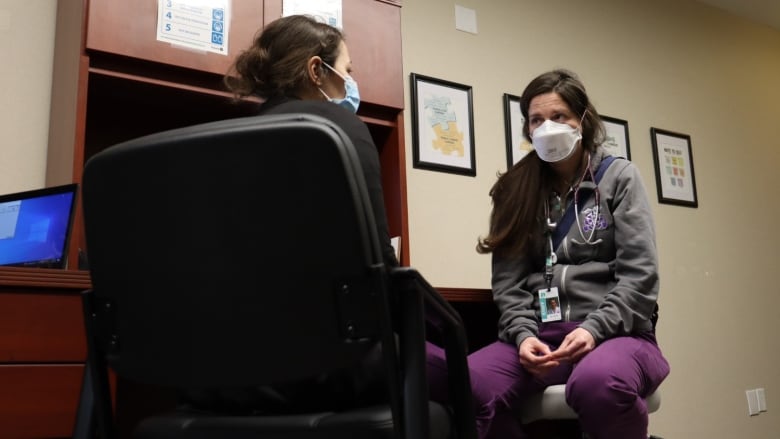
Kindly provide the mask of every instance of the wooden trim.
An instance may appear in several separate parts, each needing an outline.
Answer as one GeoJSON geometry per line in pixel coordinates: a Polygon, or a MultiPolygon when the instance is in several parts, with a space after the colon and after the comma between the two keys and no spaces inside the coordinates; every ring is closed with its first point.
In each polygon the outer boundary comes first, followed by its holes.
{"type": "MultiPolygon", "coordinates": [[[[76,112],[72,161],[72,181],[80,185],[82,178],[82,173],[85,160],[84,149],[86,134],[86,120],[89,67],[89,57],[81,56],[79,62],[78,85],[76,96],[76,112]]],[[[76,201],[76,209],[72,226],[67,258],[69,268],[78,268],[79,252],[85,247],[81,201],[81,188],[79,187],[78,195],[76,201]]]]}
{"type": "Polygon", "coordinates": [[[396,135],[401,138],[397,141],[399,147],[397,152],[399,164],[398,166],[399,194],[400,199],[398,208],[400,217],[401,227],[401,266],[410,266],[411,262],[408,216],[408,207],[406,169],[405,148],[404,137],[405,133],[403,112],[399,112],[397,116],[397,126],[396,135]]]}
{"type": "MultiPolygon", "coordinates": [[[[267,0],[264,2],[263,17],[263,23],[266,25],[282,16],[282,4],[281,0],[267,0]]],[[[402,0],[373,0],[378,2],[396,6],[401,7],[402,5],[402,0]]],[[[358,0],[361,1],[367,1],[365,0],[358,0]]]]}
{"type": "Polygon", "coordinates": [[[453,302],[493,302],[492,293],[490,289],[453,288],[448,288],[436,287],[437,291],[447,300],[453,302]]]}
{"type": "Polygon", "coordinates": [[[18,267],[0,267],[0,291],[6,287],[66,289],[81,291],[91,288],[91,279],[88,271],[18,267]]]}
{"type": "Polygon", "coordinates": [[[396,126],[396,123],[394,122],[369,116],[366,116],[358,114],[359,118],[365,123],[369,125],[373,125],[391,127],[391,128],[396,126]]]}
{"type": "Polygon", "coordinates": [[[94,67],[90,67],[89,72],[92,74],[96,74],[118,78],[133,81],[179,89],[203,94],[207,94],[232,98],[232,93],[199,86],[189,85],[185,83],[171,81],[133,74],[124,73],[106,69],[94,67]]]}

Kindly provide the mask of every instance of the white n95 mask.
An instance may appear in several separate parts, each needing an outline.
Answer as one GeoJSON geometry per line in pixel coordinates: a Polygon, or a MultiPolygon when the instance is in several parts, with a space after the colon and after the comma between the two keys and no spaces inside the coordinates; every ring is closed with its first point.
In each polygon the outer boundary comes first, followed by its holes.
{"type": "Polygon", "coordinates": [[[571,155],[576,146],[577,142],[581,140],[582,136],[579,129],[571,127],[567,124],[558,123],[548,119],[533,131],[532,140],[532,145],[541,159],[546,162],[554,163],[565,159],[571,155]]]}

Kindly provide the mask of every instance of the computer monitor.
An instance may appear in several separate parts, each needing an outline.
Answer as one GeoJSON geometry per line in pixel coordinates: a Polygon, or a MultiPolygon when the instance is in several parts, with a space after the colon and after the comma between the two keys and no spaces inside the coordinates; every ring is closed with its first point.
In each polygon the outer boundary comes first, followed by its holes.
{"type": "Polygon", "coordinates": [[[69,184],[60,186],[46,188],[4,195],[0,195],[0,266],[20,266],[54,268],[65,268],[67,261],[67,252],[74,214],[77,184],[69,184]]]}

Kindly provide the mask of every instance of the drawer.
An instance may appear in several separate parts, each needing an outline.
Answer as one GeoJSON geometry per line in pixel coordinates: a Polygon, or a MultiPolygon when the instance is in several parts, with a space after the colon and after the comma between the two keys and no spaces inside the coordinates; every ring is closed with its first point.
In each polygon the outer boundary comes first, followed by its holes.
{"type": "Polygon", "coordinates": [[[43,438],[70,437],[74,426],[84,367],[80,364],[66,365],[38,365],[16,364],[14,365],[0,365],[0,430],[0,438],[43,438]]]}
{"type": "Polygon", "coordinates": [[[67,363],[84,362],[86,358],[86,347],[80,294],[63,294],[28,292],[8,292],[0,291],[0,363],[67,363]]]}

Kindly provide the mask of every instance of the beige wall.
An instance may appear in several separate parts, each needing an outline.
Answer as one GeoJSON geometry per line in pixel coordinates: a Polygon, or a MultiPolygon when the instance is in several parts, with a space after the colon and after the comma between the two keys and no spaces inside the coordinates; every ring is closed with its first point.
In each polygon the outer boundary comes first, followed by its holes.
{"type": "Polygon", "coordinates": [[[600,113],[629,121],[631,156],[642,172],[656,217],[662,281],[659,339],[673,369],[662,389],[662,409],[651,417],[651,432],[666,438],[776,438],[780,429],[780,377],[777,371],[780,349],[776,338],[780,293],[776,278],[780,239],[774,225],[779,217],[777,171],[780,166],[780,138],[777,133],[780,97],[780,32],[687,0],[481,0],[405,0],[402,11],[404,70],[473,86],[477,178],[412,169],[410,110],[406,114],[408,200],[412,262],[435,286],[489,288],[490,281],[489,257],[475,254],[476,237],[486,231],[490,204],[488,193],[497,172],[506,168],[502,93],[520,94],[530,78],[557,66],[572,69],[580,75],[600,113]],[[649,132],[651,126],[691,135],[699,209],[658,205],[649,132]],[[479,34],[473,35],[454,29],[454,4],[476,9],[479,34]],[[769,411],[756,417],[748,417],[745,389],[765,387],[769,411]]]}
{"type": "MultiPolygon", "coordinates": [[[[774,337],[780,294],[774,275],[780,238],[771,226],[778,216],[776,171],[780,166],[780,142],[775,130],[780,98],[780,32],[736,18],[693,2],[678,0],[458,0],[460,5],[477,10],[478,36],[454,30],[454,0],[405,0],[403,7],[404,70],[473,85],[477,171],[476,179],[411,168],[411,122],[407,110],[408,181],[412,261],[435,286],[489,288],[489,258],[473,252],[476,237],[485,231],[490,205],[487,193],[498,171],[506,170],[501,99],[503,93],[519,94],[532,76],[554,67],[567,67],[579,73],[601,113],[629,120],[632,158],[642,171],[657,218],[662,278],[660,342],[672,365],[672,374],[664,384],[662,410],[651,417],[651,432],[666,438],[775,438],[780,430],[780,381],[776,371],[780,353],[774,337]],[[693,209],[657,204],[649,135],[650,126],[691,134],[700,207],[693,209]],[[748,418],[744,390],[765,387],[769,412],[748,418]]],[[[56,1],[52,0],[0,1],[0,49],[4,65],[0,72],[2,96],[0,194],[44,185],[56,1]]]]}
{"type": "Polygon", "coordinates": [[[57,2],[53,0],[0,0],[0,53],[3,65],[0,69],[0,94],[3,106],[0,119],[0,186],[0,194],[43,187],[45,183],[46,157],[48,134],[56,10],[57,2]]]}

